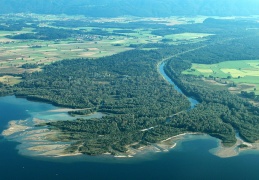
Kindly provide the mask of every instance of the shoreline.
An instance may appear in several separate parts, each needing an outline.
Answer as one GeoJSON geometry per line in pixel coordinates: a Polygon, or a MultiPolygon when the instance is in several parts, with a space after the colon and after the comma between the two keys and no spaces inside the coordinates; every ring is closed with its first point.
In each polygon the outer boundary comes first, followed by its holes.
{"type": "Polygon", "coordinates": [[[77,108],[79,109],[65,108],[59,108],[57,109],[47,111],[49,112],[53,112],[57,113],[61,112],[59,113],[66,112],[71,112],[85,110],[90,109],[92,108],[85,108],[81,109],[77,108]]]}
{"type": "Polygon", "coordinates": [[[220,141],[218,147],[211,149],[210,152],[215,155],[221,158],[227,158],[236,156],[240,155],[241,152],[244,152],[250,150],[255,150],[259,152],[259,142],[251,143],[246,142],[240,138],[236,136],[237,140],[236,144],[230,147],[224,147],[220,141]],[[239,147],[243,145],[246,147],[239,147]]]}
{"type": "MultiPolygon", "coordinates": [[[[23,120],[13,120],[9,122],[9,127],[1,133],[4,138],[11,141],[16,141],[21,143],[18,148],[20,154],[22,155],[38,157],[50,157],[57,158],[78,156],[83,154],[79,152],[69,153],[65,151],[67,147],[69,147],[72,142],[59,142],[55,141],[55,136],[59,134],[59,131],[52,131],[45,127],[41,128],[34,127],[34,125],[45,121],[38,118],[32,118],[33,125],[27,126],[29,119],[23,120]]],[[[132,148],[128,145],[128,151],[124,153],[118,153],[114,156],[109,153],[101,154],[104,155],[112,156],[116,158],[132,158],[139,154],[144,154],[148,152],[167,152],[176,147],[178,143],[176,142],[183,140],[188,140],[187,135],[204,135],[200,133],[185,132],[168,138],[157,143],[151,144],[147,146],[142,146],[137,149],[132,148]]],[[[219,139],[218,147],[209,150],[212,154],[221,158],[227,158],[237,156],[242,152],[249,150],[255,150],[259,151],[259,141],[254,143],[248,143],[237,137],[237,141],[235,145],[231,147],[224,147],[219,139]],[[244,146],[241,149],[240,145],[244,146]]]]}
{"type": "Polygon", "coordinates": [[[6,129],[3,131],[2,131],[1,135],[5,137],[8,136],[12,135],[16,133],[28,130],[30,127],[22,125],[19,125],[18,122],[27,121],[25,120],[17,120],[19,121],[11,120],[13,121],[9,121],[8,125],[8,129],[6,129]]]}
{"type": "MultiPolygon", "coordinates": [[[[29,119],[23,120],[19,120],[15,121],[15,120],[9,122],[9,127],[1,133],[5,139],[12,141],[16,141],[22,143],[18,147],[19,153],[27,156],[52,157],[56,158],[63,157],[69,157],[81,155],[83,154],[79,152],[69,153],[65,151],[67,147],[69,147],[72,142],[59,142],[55,141],[55,136],[59,134],[59,131],[53,131],[43,127],[39,128],[33,126],[37,124],[45,121],[38,118],[33,118],[29,121],[31,121],[33,125],[29,126],[28,124],[29,119]]],[[[173,148],[177,145],[176,141],[182,138],[188,134],[197,134],[195,133],[183,133],[169,138],[153,144],[147,146],[143,146],[137,149],[135,149],[128,147],[128,151],[125,153],[117,153],[112,157],[119,158],[131,158],[140,153],[144,152],[166,152],[173,148]]],[[[112,156],[110,153],[106,153],[102,154],[112,156]]]]}
{"type": "Polygon", "coordinates": [[[170,140],[174,138],[183,136],[188,135],[201,134],[199,133],[193,133],[189,132],[191,133],[184,133],[177,135],[171,137],[161,141],[162,142],[164,142],[170,140]]]}

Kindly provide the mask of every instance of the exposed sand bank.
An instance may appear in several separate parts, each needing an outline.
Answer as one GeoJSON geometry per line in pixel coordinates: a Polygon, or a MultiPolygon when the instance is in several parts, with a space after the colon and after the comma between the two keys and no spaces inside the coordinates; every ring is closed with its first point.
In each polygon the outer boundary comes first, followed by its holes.
{"type": "Polygon", "coordinates": [[[242,139],[238,138],[236,144],[231,147],[225,147],[221,144],[220,143],[219,147],[211,150],[213,154],[219,157],[224,158],[232,157],[236,156],[240,154],[240,152],[247,150],[251,150],[251,149],[255,150],[259,150],[259,142],[253,143],[248,143],[243,141],[242,139]],[[247,147],[239,147],[245,145],[247,147]]]}
{"type": "MultiPolygon", "coordinates": [[[[66,142],[59,142],[57,136],[59,136],[61,132],[54,130],[50,130],[46,127],[35,127],[35,125],[46,121],[36,118],[34,118],[29,121],[34,123],[28,123],[29,119],[28,120],[12,121],[9,123],[9,127],[7,130],[3,131],[2,135],[9,139],[17,141],[21,143],[19,150],[22,155],[37,156],[55,157],[72,156],[81,155],[81,153],[79,152],[70,153],[65,150],[73,143],[68,141],[66,142]]],[[[158,143],[152,144],[136,149],[132,148],[128,145],[128,151],[125,153],[115,153],[117,154],[113,157],[124,158],[134,157],[137,153],[150,152],[166,152],[175,147],[176,145],[176,141],[184,137],[188,133],[184,133],[176,136],[171,137],[158,143]]],[[[66,111],[63,108],[60,112],[66,111]]],[[[109,154],[105,153],[107,155],[109,154]]]]}
{"type": "Polygon", "coordinates": [[[60,109],[50,110],[47,112],[57,112],[55,113],[62,112],[70,112],[84,110],[90,109],[91,108],[78,109],[64,108],[58,108],[60,109]]]}
{"type": "Polygon", "coordinates": [[[178,135],[174,136],[173,136],[158,143],[151,144],[147,146],[142,146],[137,149],[132,148],[127,146],[128,150],[126,153],[120,153],[114,157],[126,158],[127,157],[135,157],[133,156],[139,153],[152,152],[167,152],[171,149],[177,146],[177,141],[178,141],[185,138],[183,137],[186,135],[190,135],[199,134],[197,133],[185,133],[181,134],[178,135]]]}
{"type": "Polygon", "coordinates": [[[2,135],[8,139],[13,140],[14,140],[21,143],[19,146],[18,151],[19,149],[20,154],[24,155],[35,156],[48,156],[55,157],[68,156],[72,156],[80,154],[81,153],[69,153],[69,155],[66,151],[65,152],[66,148],[70,146],[71,142],[66,142],[68,143],[54,141],[56,136],[61,132],[56,131],[52,131],[46,128],[42,127],[35,127],[34,125],[38,124],[46,121],[38,119],[34,118],[31,120],[33,125],[29,126],[28,124],[32,124],[27,122],[30,120],[9,121],[9,128],[3,131],[2,135]],[[53,139],[53,141],[50,140],[53,139]]]}
{"type": "MultiPolygon", "coordinates": [[[[46,127],[35,127],[36,124],[42,123],[47,121],[36,118],[31,119],[14,121],[9,121],[9,128],[3,131],[2,135],[8,139],[16,141],[21,143],[18,147],[20,154],[28,156],[58,157],[70,156],[74,156],[81,155],[81,153],[77,151],[73,153],[66,152],[66,149],[70,146],[72,142],[67,139],[67,142],[60,142],[57,137],[60,136],[60,132],[56,130],[50,130],[46,127]]],[[[151,144],[147,146],[143,146],[137,149],[132,148],[129,144],[127,153],[118,153],[113,157],[124,158],[129,158],[134,157],[138,153],[144,154],[147,152],[166,152],[173,148],[177,146],[177,142],[189,137],[185,135],[194,135],[200,133],[184,133],[165,139],[158,143],[151,144]]],[[[259,150],[259,142],[253,143],[248,143],[237,137],[237,141],[235,145],[231,147],[223,147],[220,142],[219,147],[212,149],[211,152],[215,155],[224,158],[236,156],[241,152],[247,150],[259,150]]],[[[106,155],[112,155],[109,153],[103,153],[106,155]]],[[[58,112],[63,112],[64,110],[58,112]]]]}
{"type": "Polygon", "coordinates": [[[10,121],[9,124],[9,128],[3,131],[2,134],[4,136],[9,136],[15,133],[24,131],[30,128],[30,127],[22,125],[21,123],[24,121],[21,120],[19,121],[10,121]]]}

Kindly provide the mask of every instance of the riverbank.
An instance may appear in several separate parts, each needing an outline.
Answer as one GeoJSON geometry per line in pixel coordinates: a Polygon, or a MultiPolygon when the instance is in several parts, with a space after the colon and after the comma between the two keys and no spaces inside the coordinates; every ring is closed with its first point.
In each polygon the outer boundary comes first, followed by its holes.
{"type": "MultiPolygon", "coordinates": [[[[18,142],[22,143],[24,149],[21,154],[31,154],[26,151],[35,152],[34,155],[39,156],[51,156],[55,157],[80,155],[79,150],[72,153],[66,152],[66,149],[73,143],[69,137],[61,132],[56,130],[49,130],[48,127],[35,127],[36,124],[52,121],[48,119],[44,120],[33,116],[33,118],[29,118],[28,121],[19,121],[10,123],[10,128],[2,133],[9,138],[18,142]],[[60,141],[62,138],[62,142],[60,141]]],[[[168,151],[176,146],[176,142],[182,138],[184,139],[186,134],[181,134],[161,141],[161,142],[153,144],[136,149],[130,148],[130,145],[126,147],[129,150],[125,153],[120,153],[115,150],[115,157],[131,157],[140,152],[145,151],[160,152],[164,152],[168,151]]],[[[229,157],[234,156],[238,154],[237,149],[241,149],[238,147],[245,142],[238,141],[236,145],[230,148],[223,147],[218,149],[216,155],[222,157],[229,157]]],[[[55,109],[53,110],[51,109],[43,112],[42,114],[47,114],[43,116],[49,119],[48,113],[52,114],[55,113],[63,113],[63,115],[68,116],[67,112],[71,109],[55,109]]],[[[164,64],[159,64],[159,70],[164,79],[173,85],[176,90],[177,87],[168,76],[164,73],[164,64]]],[[[139,131],[147,131],[155,128],[155,126],[150,128],[141,130],[139,131]]],[[[62,115],[62,119],[53,119],[58,121],[67,119],[62,115]]],[[[91,114],[91,118],[96,114],[91,114]]],[[[182,93],[180,89],[178,88],[180,93],[182,93]]],[[[190,97],[188,97],[190,101],[190,97]]],[[[194,108],[194,106],[191,107],[194,108]]]]}

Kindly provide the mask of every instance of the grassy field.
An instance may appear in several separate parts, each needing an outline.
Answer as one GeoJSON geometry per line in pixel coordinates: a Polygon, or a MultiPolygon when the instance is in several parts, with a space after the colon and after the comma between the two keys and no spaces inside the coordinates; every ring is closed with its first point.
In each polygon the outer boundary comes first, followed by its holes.
{"type": "Polygon", "coordinates": [[[0,78],[0,82],[5,84],[12,85],[16,84],[20,82],[21,82],[21,78],[20,77],[8,76],[3,76],[1,77],[0,78]]]}
{"type": "MultiPolygon", "coordinates": [[[[27,33],[32,33],[34,29],[32,28],[24,28],[20,31],[0,31],[0,74],[19,74],[28,70],[21,68],[22,65],[27,63],[38,64],[48,64],[52,62],[64,59],[83,58],[95,58],[112,55],[118,53],[132,49],[133,48],[128,47],[132,44],[137,44],[158,43],[164,38],[171,39],[171,44],[176,44],[184,42],[194,42],[207,36],[210,34],[189,33],[177,34],[165,36],[156,36],[151,33],[154,29],[148,28],[141,28],[137,29],[127,29],[134,31],[131,33],[120,33],[125,36],[118,36],[114,35],[108,36],[96,36],[94,39],[90,40],[70,38],[57,41],[55,40],[51,41],[41,40],[26,40],[10,39],[5,36],[9,35],[13,35],[27,33]],[[36,45],[40,48],[35,48],[36,45]]],[[[181,17],[159,18],[133,18],[123,17],[121,18],[111,18],[107,19],[105,18],[89,19],[93,22],[98,23],[112,22],[115,23],[123,23],[147,21],[170,26],[178,24],[185,24],[190,23],[201,22],[207,17],[187,18],[181,17]]],[[[52,15],[44,15],[31,14],[26,16],[17,14],[16,19],[34,18],[36,23],[37,23],[42,27],[60,28],[54,26],[51,22],[56,21],[72,20],[79,21],[90,21],[85,16],[70,16],[62,15],[58,16],[52,15]]],[[[65,29],[90,31],[96,27],[76,27],[71,28],[65,27],[65,29]]],[[[122,30],[118,28],[102,28],[103,31],[113,33],[114,30],[122,30]]],[[[0,16],[0,18],[5,19],[6,17],[0,16]]],[[[2,82],[6,82],[5,80],[1,80],[2,82]]]]}
{"type": "Polygon", "coordinates": [[[237,88],[232,88],[232,90],[239,90],[237,91],[245,90],[250,92],[253,91],[258,95],[259,95],[259,60],[244,60],[240,61],[229,61],[223,62],[216,64],[204,65],[206,64],[193,64],[191,69],[185,71],[184,74],[190,74],[199,76],[202,75],[206,77],[213,77],[223,80],[221,81],[233,82],[237,84],[237,88]]]}
{"type": "Polygon", "coordinates": [[[200,39],[211,35],[213,34],[197,33],[180,33],[182,34],[177,34],[167,35],[163,38],[174,40],[172,41],[182,41],[184,40],[189,41],[197,39],[199,40],[200,39]]]}

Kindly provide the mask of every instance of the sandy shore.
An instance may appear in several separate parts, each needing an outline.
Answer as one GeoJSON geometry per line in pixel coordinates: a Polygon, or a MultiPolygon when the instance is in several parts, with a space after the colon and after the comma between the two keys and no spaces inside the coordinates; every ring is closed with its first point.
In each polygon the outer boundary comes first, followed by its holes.
{"type": "Polygon", "coordinates": [[[114,157],[125,157],[123,158],[130,157],[135,157],[133,156],[139,153],[152,152],[167,152],[171,149],[177,146],[176,140],[177,141],[183,139],[185,135],[190,135],[197,134],[199,133],[181,133],[183,134],[176,135],[159,142],[160,143],[157,143],[151,144],[147,146],[143,146],[137,149],[132,148],[128,147],[128,151],[125,153],[121,153],[114,157]]]}
{"type": "MultiPolygon", "coordinates": [[[[61,133],[58,131],[54,131],[47,128],[41,127],[36,127],[33,125],[45,122],[45,121],[40,119],[35,118],[29,120],[34,123],[28,123],[29,119],[26,120],[12,121],[9,122],[9,128],[3,131],[2,135],[8,139],[10,136],[10,140],[14,140],[21,143],[19,151],[22,155],[32,156],[60,157],[69,156],[76,156],[82,154],[79,152],[69,153],[65,150],[70,146],[72,142],[59,142],[57,136],[61,133]],[[27,125],[30,124],[31,126],[27,125]]],[[[129,149],[126,153],[116,153],[115,157],[122,158],[129,158],[139,153],[154,152],[166,152],[173,148],[177,146],[177,141],[184,139],[185,135],[189,135],[200,134],[198,133],[181,133],[183,134],[176,135],[161,141],[158,143],[151,144],[147,146],[143,146],[137,149],[132,148],[131,145],[139,144],[137,142],[126,147],[129,149]]],[[[231,147],[224,147],[220,142],[219,147],[209,150],[215,155],[224,158],[236,156],[241,152],[247,150],[259,150],[259,141],[255,143],[248,143],[237,137],[237,141],[235,145],[231,147]],[[239,147],[242,145],[242,148],[239,147]]],[[[69,109],[62,109],[57,111],[59,112],[67,111],[69,109]]],[[[110,155],[110,153],[105,153],[106,155],[110,155]]]]}
{"type": "Polygon", "coordinates": [[[173,136],[162,141],[160,142],[165,142],[175,138],[183,136],[187,134],[188,133],[183,133],[175,136],[173,136]]]}
{"type": "Polygon", "coordinates": [[[30,128],[30,127],[22,125],[20,124],[23,122],[25,122],[21,120],[19,121],[10,121],[9,124],[9,128],[3,131],[2,134],[4,136],[9,136],[15,133],[16,133],[20,132],[25,131],[30,128]]]}
{"type": "Polygon", "coordinates": [[[46,121],[36,118],[33,118],[34,125],[35,124],[40,124],[46,122],[46,121]]]}
{"type": "Polygon", "coordinates": [[[39,145],[28,148],[28,150],[32,151],[37,152],[37,156],[55,157],[61,157],[74,156],[81,155],[83,154],[78,152],[72,153],[66,153],[64,150],[70,146],[69,144],[47,144],[43,145],[39,145]]]}
{"type": "Polygon", "coordinates": [[[62,112],[60,113],[65,112],[70,112],[84,110],[90,109],[91,108],[78,109],[64,108],[58,108],[60,109],[50,110],[47,112],[62,112]]]}
{"type": "Polygon", "coordinates": [[[239,155],[242,151],[254,149],[255,150],[259,150],[259,142],[253,143],[248,143],[243,141],[242,139],[238,138],[237,137],[237,141],[235,145],[231,147],[224,147],[221,143],[218,148],[212,149],[212,153],[217,156],[222,158],[226,158],[235,156],[239,155]],[[241,145],[245,145],[247,147],[240,148],[239,146],[241,145]]]}
{"type": "Polygon", "coordinates": [[[160,142],[164,142],[178,138],[186,135],[190,135],[201,134],[199,133],[181,133],[183,134],[176,135],[162,141],[160,142]]]}
{"type": "MultiPolygon", "coordinates": [[[[28,120],[20,120],[18,121],[11,121],[10,120],[8,129],[4,130],[1,134],[6,138],[12,140],[14,140],[21,143],[18,147],[19,153],[23,155],[32,156],[43,156],[54,157],[73,156],[81,154],[82,153],[66,153],[65,149],[70,146],[71,142],[63,143],[65,142],[59,142],[55,141],[55,138],[59,131],[50,131],[49,129],[45,128],[40,128],[34,127],[34,125],[29,126],[26,124],[32,124],[32,123],[28,123],[28,120]],[[52,141],[48,139],[53,139],[53,141],[52,141]]],[[[40,123],[45,122],[44,120],[40,120],[40,119],[35,118],[33,119],[32,119],[33,124],[37,124],[40,123]]]]}
{"type": "MultiPolygon", "coordinates": [[[[61,132],[57,131],[52,131],[48,129],[43,127],[39,128],[33,126],[25,126],[28,124],[26,120],[12,121],[9,124],[9,128],[1,133],[7,138],[15,133],[15,136],[12,136],[12,139],[16,140],[21,143],[20,147],[19,152],[24,155],[54,157],[74,156],[81,155],[81,152],[67,153],[66,149],[70,146],[71,142],[63,143],[65,142],[58,142],[56,137],[61,132]]],[[[125,153],[118,153],[113,157],[122,158],[130,158],[139,153],[148,152],[166,152],[175,147],[176,145],[176,141],[182,138],[187,134],[195,134],[193,133],[185,133],[173,136],[158,143],[153,144],[136,149],[130,147],[130,144],[128,147],[128,151],[125,153]]],[[[33,118],[32,120],[33,124],[38,124],[46,121],[34,118],[33,118]]],[[[59,111],[66,111],[69,109],[63,109],[59,111]]],[[[107,155],[111,153],[105,153],[107,155]]]]}

